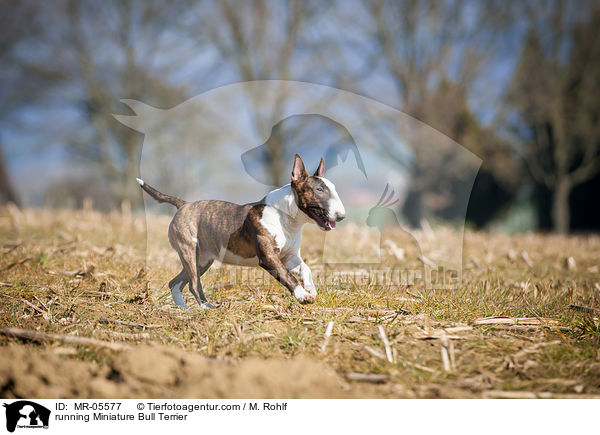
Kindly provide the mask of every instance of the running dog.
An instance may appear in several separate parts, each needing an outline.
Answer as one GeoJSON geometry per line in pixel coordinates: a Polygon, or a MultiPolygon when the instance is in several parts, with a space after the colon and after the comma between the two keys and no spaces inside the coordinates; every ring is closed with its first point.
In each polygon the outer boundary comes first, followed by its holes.
{"type": "Polygon", "coordinates": [[[176,305],[188,308],[180,291],[187,285],[200,306],[204,308],[214,308],[205,297],[200,279],[216,259],[227,264],[262,267],[290,291],[301,304],[314,303],[317,294],[310,269],[300,257],[301,234],[304,224],[313,222],[322,230],[329,231],[336,227],[336,223],[344,219],[345,209],[333,183],[324,176],[324,161],[322,157],[316,172],[311,177],[306,171],[302,159],[296,153],[291,174],[291,183],[269,193],[260,201],[242,205],[216,200],[189,202],[176,197],[163,194],[141,180],[137,179],[143,190],[160,203],[170,203],[178,209],[170,224],[168,233],[170,244],[177,252],[183,267],[180,273],[168,283],[176,305]],[[300,276],[302,286],[295,275],[300,276]]]}

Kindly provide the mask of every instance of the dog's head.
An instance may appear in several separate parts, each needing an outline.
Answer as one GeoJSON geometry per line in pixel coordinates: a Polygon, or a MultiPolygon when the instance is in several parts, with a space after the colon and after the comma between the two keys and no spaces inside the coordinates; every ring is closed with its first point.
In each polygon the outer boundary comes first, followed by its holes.
{"type": "Polygon", "coordinates": [[[345,216],[345,209],[336,191],[335,186],[332,182],[324,177],[324,161],[322,157],[320,163],[315,173],[311,177],[306,171],[302,159],[296,154],[294,159],[294,163],[291,176],[291,186],[294,193],[298,208],[304,213],[324,231],[332,230],[336,226],[336,222],[343,220],[345,216]]]}

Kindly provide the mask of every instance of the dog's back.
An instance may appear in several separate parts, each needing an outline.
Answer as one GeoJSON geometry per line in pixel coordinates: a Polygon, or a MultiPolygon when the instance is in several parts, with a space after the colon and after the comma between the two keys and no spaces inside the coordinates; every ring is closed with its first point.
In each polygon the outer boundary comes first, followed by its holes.
{"type": "Polygon", "coordinates": [[[178,209],[169,227],[169,239],[173,247],[177,250],[180,245],[192,242],[198,244],[198,250],[205,259],[219,259],[226,263],[231,262],[237,264],[247,259],[251,264],[256,256],[255,239],[256,223],[260,218],[264,206],[263,202],[240,205],[229,202],[217,200],[205,200],[185,204],[178,209]]]}

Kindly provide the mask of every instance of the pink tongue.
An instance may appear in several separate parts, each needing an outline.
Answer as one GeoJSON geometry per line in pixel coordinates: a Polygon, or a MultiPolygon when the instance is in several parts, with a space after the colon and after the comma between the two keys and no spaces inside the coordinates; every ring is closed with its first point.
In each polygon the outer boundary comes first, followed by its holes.
{"type": "Polygon", "coordinates": [[[328,221],[327,220],[326,225],[329,229],[332,229],[336,227],[336,223],[335,221],[331,222],[332,221],[328,221]]]}

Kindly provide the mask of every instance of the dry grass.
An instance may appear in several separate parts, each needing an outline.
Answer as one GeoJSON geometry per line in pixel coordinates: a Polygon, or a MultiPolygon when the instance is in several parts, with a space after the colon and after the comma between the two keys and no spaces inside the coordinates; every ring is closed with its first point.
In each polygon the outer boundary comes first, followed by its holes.
{"type": "MultiPolygon", "coordinates": [[[[120,351],[53,340],[37,343],[20,341],[13,337],[0,337],[4,349],[0,356],[0,396],[9,397],[116,397],[166,396],[217,397],[563,397],[600,395],[600,331],[597,313],[571,310],[569,304],[600,308],[600,240],[599,236],[497,235],[469,232],[465,233],[463,283],[455,290],[428,290],[419,285],[375,284],[364,278],[343,279],[335,273],[348,267],[327,267],[310,262],[322,256],[322,234],[308,229],[303,240],[303,255],[315,273],[337,277],[319,288],[319,297],[315,305],[300,306],[271,278],[230,267],[214,267],[205,275],[204,286],[210,300],[221,305],[215,310],[199,310],[189,294],[185,295],[192,310],[175,309],[166,284],[178,270],[177,260],[165,240],[168,217],[149,218],[148,265],[146,269],[146,227],[142,218],[118,214],[104,215],[91,211],[14,211],[1,213],[0,328],[15,327],[52,334],[71,335],[127,344],[133,349],[120,351]],[[324,337],[329,322],[334,322],[330,337],[324,337]],[[495,315],[510,319],[477,321],[495,315]],[[385,375],[370,378],[363,374],[385,375]]],[[[422,267],[409,243],[403,265],[422,267]]],[[[381,265],[385,269],[398,262],[390,250],[381,265]]],[[[367,265],[353,268],[373,276],[367,265]]],[[[400,234],[396,245],[405,247],[400,234]]]]}

